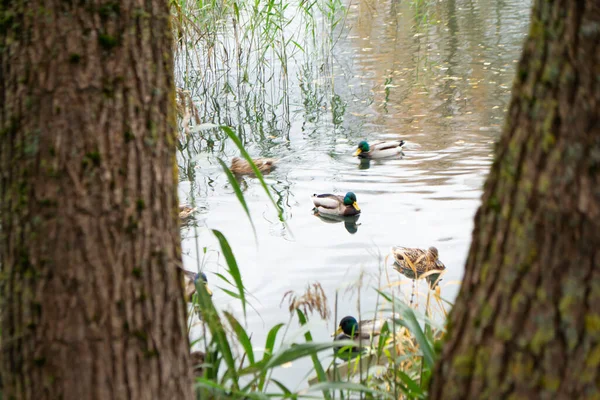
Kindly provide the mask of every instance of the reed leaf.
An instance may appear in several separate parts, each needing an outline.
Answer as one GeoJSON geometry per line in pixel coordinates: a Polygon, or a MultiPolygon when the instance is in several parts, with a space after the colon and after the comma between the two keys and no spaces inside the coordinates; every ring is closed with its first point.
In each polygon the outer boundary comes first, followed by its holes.
{"type": "Polygon", "coordinates": [[[247,152],[244,146],[239,138],[231,128],[226,126],[219,127],[225,132],[238,148],[243,158],[248,162],[252,169],[254,173],[260,182],[264,190],[267,194],[273,205],[277,211],[279,220],[284,223],[283,211],[276,202],[267,186],[267,185],[261,172],[256,166],[247,152]]]}
{"type": "MultiPolygon", "coordinates": [[[[222,355],[225,362],[228,368],[227,373],[232,379],[234,388],[238,389],[238,376],[232,349],[231,348],[225,331],[221,322],[220,316],[213,304],[210,296],[203,285],[197,285],[197,294],[198,304],[200,307],[203,319],[207,324],[211,333],[213,341],[218,345],[218,350],[222,355]]],[[[207,354],[211,359],[215,359],[208,354],[207,354]]]]}
{"type": "Polygon", "coordinates": [[[368,388],[368,387],[362,384],[350,382],[321,382],[310,386],[306,389],[301,390],[301,392],[318,391],[324,391],[329,390],[342,391],[359,392],[368,393],[374,395],[377,399],[389,398],[393,398],[392,394],[390,393],[368,388]]]}
{"type": "Polygon", "coordinates": [[[429,368],[433,368],[435,360],[435,353],[433,348],[433,344],[429,341],[416,317],[415,311],[407,305],[395,297],[393,298],[389,295],[379,291],[380,295],[389,301],[394,302],[395,312],[400,314],[401,318],[394,318],[396,323],[408,329],[414,336],[421,349],[425,363],[429,368]]]}
{"type": "Polygon", "coordinates": [[[247,333],[239,322],[231,313],[224,311],[224,314],[235,333],[246,354],[251,365],[255,363],[255,359],[251,341],[247,333]]]}
{"type": "MultiPolygon", "coordinates": [[[[317,375],[319,382],[327,382],[327,377],[325,371],[317,355],[315,354],[311,354],[311,359],[317,375]]],[[[300,324],[303,325],[307,324],[307,320],[305,315],[300,309],[296,309],[296,313],[297,313],[300,324]]],[[[307,342],[313,342],[312,336],[309,330],[304,335],[307,342]]],[[[324,391],[323,394],[326,399],[330,399],[331,397],[328,391],[324,391]]]]}
{"type": "Polygon", "coordinates": [[[228,267],[228,271],[235,283],[235,285],[238,290],[239,298],[242,304],[243,313],[245,319],[247,315],[246,307],[247,301],[245,295],[245,289],[239,268],[230,246],[227,240],[223,234],[219,231],[213,229],[212,231],[215,236],[218,240],[222,251],[227,263],[228,267]]]}
{"type": "Polygon", "coordinates": [[[221,166],[226,175],[229,182],[233,188],[236,196],[239,202],[242,206],[251,224],[253,231],[255,239],[257,239],[257,235],[255,226],[253,221],[247,204],[242,191],[240,187],[238,182],[233,174],[226,164],[218,157],[217,160],[221,166]]]}

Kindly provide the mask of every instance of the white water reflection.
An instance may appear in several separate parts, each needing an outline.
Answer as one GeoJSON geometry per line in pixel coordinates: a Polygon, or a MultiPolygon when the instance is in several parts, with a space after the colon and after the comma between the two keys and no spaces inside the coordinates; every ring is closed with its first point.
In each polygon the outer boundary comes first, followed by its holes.
{"type": "MultiPolygon", "coordinates": [[[[443,0],[418,11],[411,2],[383,1],[361,2],[350,7],[345,29],[335,47],[331,80],[326,67],[309,69],[324,72],[311,77],[312,89],[302,88],[294,78],[289,80],[290,124],[284,131],[279,121],[263,121],[258,132],[255,124],[237,120],[233,112],[224,117],[208,111],[205,117],[214,116],[214,123],[238,122],[244,127],[249,152],[254,156],[284,158],[277,169],[266,178],[284,213],[289,230],[281,223],[257,179],[245,178],[242,185],[257,230],[258,248],[246,216],[215,157],[228,159],[239,154],[228,142],[200,140],[200,147],[183,149],[180,159],[183,171],[180,192],[181,201],[194,202],[199,209],[196,226],[183,230],[184,263],[188,269],[196,269],[199,263],[205,268],[215,294],[213,300],[222,307],[239,311],[238,304],[215,287],[221,284],[214,274],[224,272],[223,262],[219,263],[216,241],[205,228],[218,229],[228,238],[257,312],[249,312],[248,324],[255,346],[262,347],[269,327],[288,320],[288,311],[279,307],[282,295],[290,289],[301,293],[309,282],[320,281],[333,306],[334,294],[365,272],[366,281],[361,294],[362,315],[367,315],[375,306],[374,286],[378,286],[384,273],[384,259],[392,246],[423,247],[436,246],[447,269],[441,285],[443,297],[452,300],[456,295],[471,237],[472,221],[492,158],[493,144],[499,134],[510,95],[511,82],[529,20],[529,2],[484,0],[476,1],[443,0]],[[312,215],[311,193],[342,193],[354,191],[363,212],[350,233],[345,223],[329,223],[312,215]],[[359,140],[400,139],[407,141],[403,158],[362,163],[351,156],[359,140]],[[319,100],[319,94],[339,95],[335,101],[330,97],[319,100]],[[318,88],[332,82],[330,93],[318,88]]],[[[301,363],[280,371],[278,377],[287,383],[300,383],[311,366],[301,363]]],[[[337,315],[356,315],[357,297],[342,296],[337,315]]],[[[327,340],[336,323],[315,322],[314,339],[327,340]]],[[[308,76],[301,61],[290,63],[289,77],[308,76]]],[[[386,271],[394,280],[402,277],[389,266],[386,271]]],[[[410,285],[402,285],[403,291],[410,291],[410,285]]]]}

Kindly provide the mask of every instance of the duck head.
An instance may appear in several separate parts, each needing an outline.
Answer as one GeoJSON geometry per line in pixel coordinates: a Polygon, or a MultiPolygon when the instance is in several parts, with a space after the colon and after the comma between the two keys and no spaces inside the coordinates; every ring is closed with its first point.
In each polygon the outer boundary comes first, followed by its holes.
{"type": "Polygon", "coordinates": [[[208,282],[206,274],[202,272],[195,274],[194,281],[194,285],[196,285],[196,286],[201,282],[203,283],[206,290],[209,295],[212,296],[213,294],[209,287],[208,286],[208,282]]]}
{"type": "Polygon", "coordinates": [[[352,155],[357,156],[363,152],[365,152],[365,153],[370,151],[370,147],[368,143],[368,142],[363,140],[359,143],[356,152],[352,155]]]}
{"type": "Polygon", "coordinates": [[[427,255],[428,259],[432,262],[436,261],[438,259],[439,255],[437,248],[433,246],[430,246],[427,251],[427,255]]]}
{"type": "Polygon", "coordinates": [[[345,196],[343,201],[345,206],[353,206],[357,211],[361,211],[357,203],[357,199],[355,194],[352,192],[347,192],[345,196]]]}
{"type": "Polygon", "coordinates": [[[359,329],[358,322],[354,317],[350,316],[345,316],[340,322],[336,334],[340,334],[343,333],[353,338],[357,333],[359,329]]]}

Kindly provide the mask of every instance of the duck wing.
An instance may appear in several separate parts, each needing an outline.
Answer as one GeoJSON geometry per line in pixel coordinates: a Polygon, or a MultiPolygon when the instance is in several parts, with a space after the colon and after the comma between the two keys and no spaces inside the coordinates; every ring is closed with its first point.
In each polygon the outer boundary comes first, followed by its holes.
{"type": "Polygon", "coordinates": [[[404,269],[408,269],[420,271],[424,270],[427,262],[426,251],[421,249],[415,248],[409,248],[398,246],[392,248],[392,253],[396,262],[400,267],[404,269]]]}
{"type": "Polygon", "coordinates": [[[343,204],[343,197],[331,194],[312,194],[311,198],[315,206],[316,207],[320,207],[331,210],[338,209],[341,204],[343,204]]]}
{"type": "Polygon", "coordinates": [[[385,322],[384,320],[377,319],[373,320],[363,320],[359,322],[359,331],[361,336],[370,338],[372,336],[377,336],[381,334],[381,331],[385,322]]]}
{"type": "Polygon", "coordinates": [[[380,141],[376,142],[369,146],[371,147],[370,151],[381,151],[401,147],[406,143],[402,140],[398,140],[400,141],[380,141]]]}

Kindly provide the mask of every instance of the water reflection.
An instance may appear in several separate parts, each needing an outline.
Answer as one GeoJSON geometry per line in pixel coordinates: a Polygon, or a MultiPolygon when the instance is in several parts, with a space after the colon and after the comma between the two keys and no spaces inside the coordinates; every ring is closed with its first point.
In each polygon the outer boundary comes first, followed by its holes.
{"type": "Polygon", "coordinates": [[[329,223],[334,223],[332,224],[343,222],[345,229],[351,234],[355,234],[358,230],[358,226],[361,224],[357,224],[358,219],[360,218],[360,214],[352,216],[341,216],[326,214],[321,214],[317,212],[313,209],[314,215],[324,222],[329,223]]]}
{"type": "MultiPolygon", "coordinates": [[[[511,82],[529,20],[529,1],[511,0],[444,0],[439,2],[375,0],[348,3],[348,13],[333,36],[321,29],[329,24],[317,24],[315,36],[290,34],[305,51],[290,53],[285,70],[280,67],[276,58],[240,67],[232,63],[232,54],[255,57],[234,41],[224,40],[220,47],[199,41],[198,48],[183,51],[177,63],[178,84],[191,94],[196,109],[187,111],[178,157],[180,172],[180,200],[197,207],[196,224],[184,231],[184,263],[193,271],[200,262],[210,275],[224,272],[219,257],[206,258],[204,253],[218,250],[218,245],[203,226],[222,231],[229,241],[260,316],[250,312],[247,322],[255,343],[265,343],[265,328],[288,319],[287,312],[278,308],[282,294],[289,290],[302,291],[308,281],[320,281],[333,306],[334,292],[362,273],[376,284],[384,271],[393,271],[391,265],[381,265],[390,248],[400,243],[412,247],[438,246],[447,267],[440,287],[443,298],[450,300],[456,295],[472,232],[472,219],[480,200],[481,188],[490,164],[493,145],[498,136],[510,96],[511,82]],[[258,247],[250,224],[216,158],[221,158],[227,163],[240,152],[214,125],[231,124],[252,157],[280,158],[277,168],[265,178],[276,202],[284,211],[286,225],[282,224],[257,179],[247,176],[240,182],[257,231],[258,247]],[[341,193],[355,191],[363,211],[358,221],[318,220],[309,213],[311,193],[341,193]],[[352,158],[357,143],[364,140],[405,140],[404,157],[375,161],[352,158]],[[210,66],[206,66],[205,54],[212,54],[210,66]]],[[[286,382],[299,382],[310,366],[301,364],[282,371],[277,377],[286,382]]],[[[373,311],[376,299],[370,285],[365,284],[360,303],[363,316],[373,311]]],[[[315,322],[314,340],[328,340],[331,324],[315,322]]],[[[239,312],[237,303],[216,288],[214,301],[239,312]]],[[[339,303],[338,315],[356,314],[356,300],[339,303]]],[[[409,282],[409,278],[390,272],[393,281],[409,282]]]]}
{"type": "Polygon", "coordinates": [[[369,159],[360,158],[359,161],[359,169],[364,170],[369,169],[371,164],[371,160],[369,159]]]}

